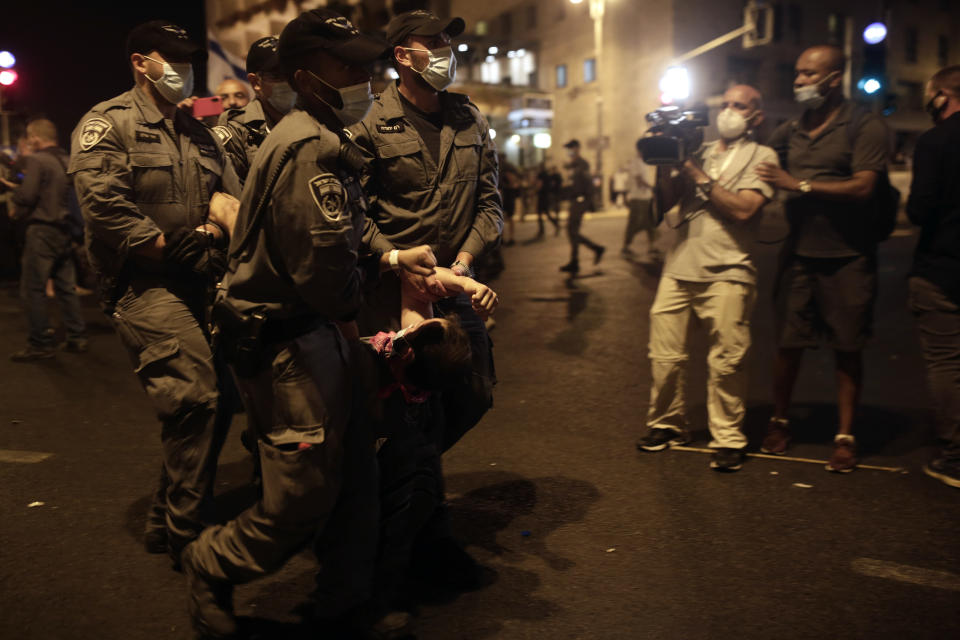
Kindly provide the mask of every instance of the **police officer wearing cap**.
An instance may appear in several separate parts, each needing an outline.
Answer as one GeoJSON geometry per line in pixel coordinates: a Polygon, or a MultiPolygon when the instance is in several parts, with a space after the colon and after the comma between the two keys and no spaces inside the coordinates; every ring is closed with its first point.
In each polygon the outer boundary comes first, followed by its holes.
{"type": "MultiPolygon", "coordinates": [[[[473,261],[498,245],[503,227],[502,203],[498,189],[498,160],[488,123],[467,96],[445,91],[455,78],[456,60],[449,40],[464,32],[464,22],[460,17],[444,22],[428,11],[418,10],[399,14],[388,23],[386,33],[399,79],[375,99],[372,109],[363,121],[350,129],[356,142],[372,156],[371,179],[364,185],[371,202],[369,215],[375,223],[365,238],[371,247],[384,251],[427,243],[433,248],[441,265],[449,266],[460,275],[473,275],[473,261]]],[[[472,309],[467,296],[443,299],[435,304],[437,315],[457,315],[471,339],[474,372],[470,383],[443,393],[445,419],[438,448],[445,450],[476,424],[491,405],[495,377],[490,339],[483,323],[472,309]]],[[[387,275],[361,313],[360,328],[364,335],[388,328],[399,328],[399,279],[387,275]]],[[[452,543],[441,509],[432,527],[437,537],[427,546],[431,550],[450,550],[437,566],[470,568],[472,561],[452,543]]]]}
{"type": "Polygon", "coordinates": [[[255,99],[242,108],[228,110],[221,114],[218,125],[213,129],[228,152],[241,181],[245,180],[254,156],[266,136],[282,117],[292,109],[296,100],[296,94],[283,76],[277,51],[279,39],[275,36],[268,36],[255,41],[250,48],[246,60],[247,80],[255,92],[255,99]]]}
{"type": "Polygon", "coordinates": [[[369,65],[386,50],[385,41],[362,34],[341,15],[326,9],[314,9],[289,22],[280,36],[278,53],[287,78],[299,95],[297,107],[281,120],[264,141],[250,169],[230,247],[231,263],[216,309],[236,311],[240,325],[257,327],[244,343],[247,354],[256,349],[259,358],[234,359],[239,386],[247,404],[249,420],[258,433],[263,477],[263,496],[255,505],[224,525],[208,528],[182,555],[190,593],[190,611],[195,628],[206,637],[230,637],[237,632],[230,601],[232,587],[276,570],[300,547],[312,539],[338,542],[337,554],[319,546],[324,572],[336,574],[336,592],[323,594],[315,609],[328,619],[369,596],[377,527],[376,473],[373,439],[353,412],[350,370],[354,365],[353,350],[340,327],[355,335],[349,324],[362,302],[362,286],[392,268],[429,276],[437,262],[429,246],[383,253],[367,251],[361,244],[367,212],[358,179],[364,156],[342,131],[361,119],[371,106],[369,65]]]}
{"type": "Polygon", "coordinates": [[[92,266],[99,274],[102,302],[132,360],[133,366],[162,424],[161,436],[163,459],[159,485],[148,518],[145,541],[149,552],[170,552],[176,562],[179,552],[206,525],[218,452],[230,419],[217,421],[218,391],[204,315],[212,288],[225,267],[225,232],[207,218],[235,201],[222,193],[239,195],[240,184],[221,146],[208,129],[175,106],[192,92],[194,66],[206,52],[190,40],[182,28],[163,21],[151,21],[132,29],[127,40],[127,54],[135,79],[135,88],[94,107],[83,117],[73,134],[70,170],[86,223],[87,246],[92,266]]]}

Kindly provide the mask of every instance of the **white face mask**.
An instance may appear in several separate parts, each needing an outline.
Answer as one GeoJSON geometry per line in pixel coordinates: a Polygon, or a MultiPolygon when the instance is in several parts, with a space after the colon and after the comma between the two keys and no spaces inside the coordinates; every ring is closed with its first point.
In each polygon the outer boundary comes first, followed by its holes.
{"type": "Polygon", "coordinates": [[[296,93],[288,83],[284,82],[278,82],[276,83],[271,83],[271,94],[266,100],[281,114],[286,115],[294,106],[298,97],[296,93]]]}
{"type": "Polygon", "coordinates": [[[193,88],[193,68],[191,63],[174,63],[162,62],[144,55],[144,57],[163,66],[163,76],[156,80],[145,74],[146,78],[151,81],[161,96],[168,102],[172,104],[177,104],[191,95],[193,88]]]}
{"type": "Polygon", "coordinates": [[[733,140],[739,137],[745,133],[748,127],[748,121],[743,115],[729,108],[725,108],[718,114],[716,123],[719,134],[725,140],[733,140]]]}
{"type": "Polygon", "coordinates": [[[443,91],[453,82],[456,76],[457,60],[451,46],[428,50],[422,49],[404,48],[408,51],[417,51],[429,53],[429,60],[425,69],[421,70],[411,67],[433,88],[437,91],[443,91]]]}
{"type": "Polygon", "coordinates": [[[325,86],[338,92],[343,106],[338,108],[326,102],[317,92],[312,92],[315,98],[328,106],[346,128],[362,120],[368,113],[374,100],[369,81],[341,88],[335,88],[311,71],[308,72],[325,86]]]}
{"type": "Polygon", "coordinates": [[[823,83],[828,81],[836,72],[831,72],[820,81],[814,84],[801,87],[794,87],[795,101],[806,109],[814,110],[819,108],[826,102],[827,96],[820,93],[820,88],[823,83]]]}

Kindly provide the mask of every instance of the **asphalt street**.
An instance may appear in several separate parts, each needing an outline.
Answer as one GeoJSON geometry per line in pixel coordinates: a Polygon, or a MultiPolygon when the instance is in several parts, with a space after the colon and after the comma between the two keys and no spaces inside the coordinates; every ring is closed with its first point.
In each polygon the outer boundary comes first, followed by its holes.
{"type": "MultiPolygon", "coordinates": [[[[625,218],[614,214],[586,221],[583,232],[609,247],[605,259],[570,282],[556,270],[568,257],[563,236],[530,243],[535,224],[518,224],[518,245],[503,249],[508,268],[493,285],[502,298],[493,332],[498,378],[495,409],[445,457],[449,497],[457,534],[486,570],[486,586],[467,594],[414,593],[417,637],[424,640],[573,639],[960,638],[960,493],[920,473],[933,449],[928,396],[914,327],[905,307],[905,273],[915,237],[902,232],[882,246],[875,337],[866,353],[866,382],[857,430],[867,468],[845,475],[829,474],[821,463],[751,458],[737,474],[711,472],[706,454],[695,451],[637,452],[651,383],[647,355],[648,312],[657,282],[657,268],[618,256],[625,218]]],[[[12,285],[0,295],[0,639],[190,639],[184,579],[162,557],[145,554],[140,535],[159,465],[159,428],[116,337],[91,299],[85,303],[92,332],[92,351],[32,364],[12,364],[5,355],[22,346],[26,326],[12,285]]],[[[236,589],[236,610],[256,638],[300,637],[295,610],[312,586],[313,558],[302,552],[276,575],[236,589]]],[[[829,456],[834,428],[832,355],[823,349],[809,353],[798,384],[793,419],[799,433],[790,456],[823,461],[829,456]]],[[[773,350],[770,293],[777,246],[765,245],[759,249],[762,281],[755,315],[747,428],[755,452],[770,410],[770,366],[773,350]]],[[[249,502],[250,461],[239,443],[239,419],[222,457],[218,485],[222,515],[236,513],[249,502]]],[[[689,379],[694,448],[706,446],[704,339],[696,335],[689,379]]],[[[762,235],[774,240],[782,229],[770,223],[762,235]]]]}

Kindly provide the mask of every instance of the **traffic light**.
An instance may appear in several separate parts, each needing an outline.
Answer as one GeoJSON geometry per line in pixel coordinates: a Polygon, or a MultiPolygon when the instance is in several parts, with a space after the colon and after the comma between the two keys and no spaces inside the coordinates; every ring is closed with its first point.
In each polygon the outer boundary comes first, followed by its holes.
{"type": "Polygon", "coordinates": [[[0,51],[0,85],[5,86],[11,86],[17,81],[18,75],[14,68],[16,60],[12,53],[8,51],[0,51]]]}
{"type": "Polygon", "coordinates": [[[885,40],[887,33],[887,28],[883,23],[875,22],[868,26],[863,33],[864,43],[862,72],[856,87],[869,96],[876,96],[886,88],[886,45],[885,40]]]}

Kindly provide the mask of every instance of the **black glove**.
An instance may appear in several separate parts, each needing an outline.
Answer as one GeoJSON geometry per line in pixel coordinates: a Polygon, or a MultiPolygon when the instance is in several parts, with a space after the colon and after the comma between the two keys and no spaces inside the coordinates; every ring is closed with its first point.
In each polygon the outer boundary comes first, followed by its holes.
{"type": "Polygon", "coordinates": [[[211,279],[219,279],[226,270],[227,262],[227,257],[225,252],[214,247],[214,238],[206,232],[190,229],[179,229],[165,235],[164,260],[169,263],[180,266],[211,279]]]}

